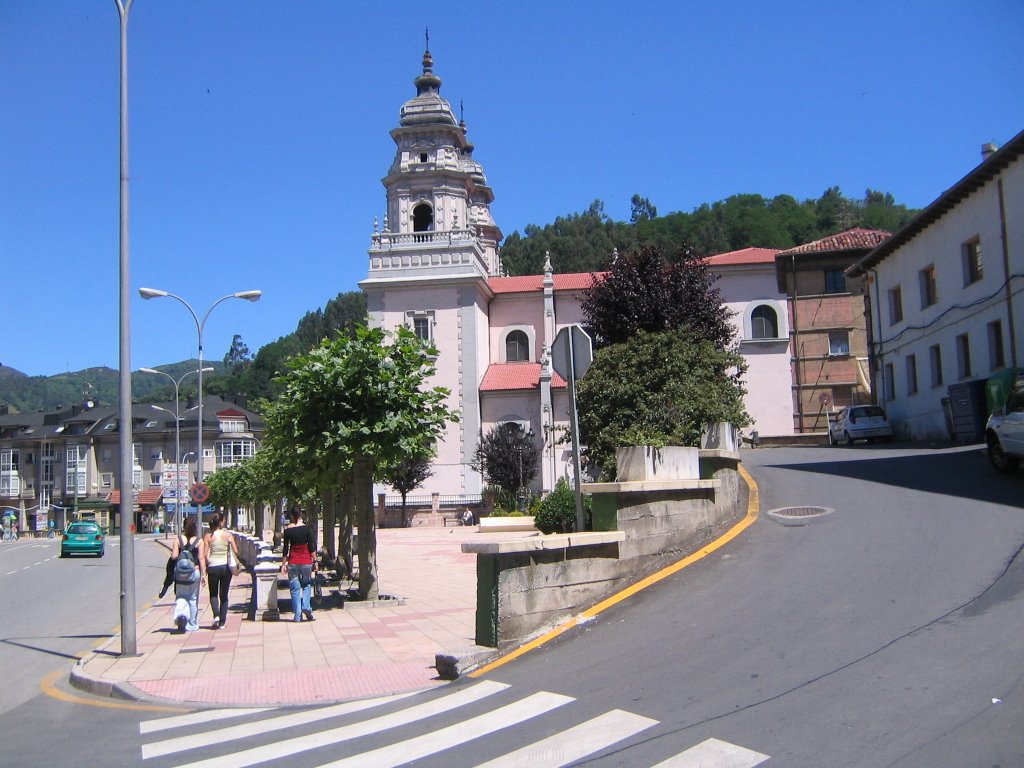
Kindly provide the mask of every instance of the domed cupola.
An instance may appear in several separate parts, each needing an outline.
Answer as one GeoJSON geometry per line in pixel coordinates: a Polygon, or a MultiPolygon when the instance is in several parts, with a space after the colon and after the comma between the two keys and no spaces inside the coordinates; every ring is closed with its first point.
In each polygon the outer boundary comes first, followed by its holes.
{"type": "Polygon", "coordinates": [[[424,53],[422,63],[422,74],[413,80],[417,90],[417,96],[403,104],[400,115],[400,126],[431,125],[441,124],[455,126],[457,122],[450,104],[440,96],[441,79],[433,71],[433,60],[428,48],[424,53]]]}

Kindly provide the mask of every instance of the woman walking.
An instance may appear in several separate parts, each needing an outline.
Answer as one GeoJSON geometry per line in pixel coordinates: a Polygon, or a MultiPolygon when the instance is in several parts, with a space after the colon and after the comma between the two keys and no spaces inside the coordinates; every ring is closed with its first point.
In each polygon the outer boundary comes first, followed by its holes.
{"type": "Polygon", "coordinates": [[[198,627],[198,599],[202,582],[205,576],[201,565],[202,561],[201,552],[204,548],[197,534],[197,523],[195,517],[191,516],[184,521],[183,533],[176,536],[172,550],[171,557],[175,562],[173,578],[176,598],[174,616],[174,621],[179,631],[195,631],[198,627]]]}
{"type": "Polygon", "coordinates": [[[213,621],[212,629],[223,628],[226,624],[229,589],[232,576],[236,573],[239,560],[237,545],[232,534],[226,530],[224,517],[219,513],[213,513],[210,518],[209,531],[204,538],[204,547],[205,569],[208,580],[213,621]]]}
{"type": "Polygon", "coordinates": [[[312,529],[304,522],[301,509],[294,505],[289,511],[290,524],[285,527],[283,534],[283,544],[282,571],[287,573],[293,609],[293,621],[300,622],[304,616],[307,621],[315,621],[310,602],[313,574],[316,569],[314,553],[316,552],[315,538],[312,529]]]}

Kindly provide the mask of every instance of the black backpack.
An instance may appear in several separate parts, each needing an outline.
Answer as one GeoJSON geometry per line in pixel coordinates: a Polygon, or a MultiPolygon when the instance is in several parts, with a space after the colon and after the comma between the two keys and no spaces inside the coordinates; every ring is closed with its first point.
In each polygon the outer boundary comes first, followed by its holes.
{"type": "Polygon", "coordinates": [[[189,546],[186,544],[180,547],[180,552],[175,564],[173,574],[175,584],[192,584],[196,579],[196,568],[198,559],[195,545],[189,546]]]}

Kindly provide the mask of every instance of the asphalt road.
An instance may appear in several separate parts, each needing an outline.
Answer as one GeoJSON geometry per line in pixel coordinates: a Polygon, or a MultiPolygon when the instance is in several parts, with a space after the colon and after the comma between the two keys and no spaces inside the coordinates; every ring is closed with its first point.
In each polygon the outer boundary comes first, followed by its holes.
{"type": "MultiPolygon", "coordinates": [[[[674,757],[677,768],[702,766],[963,768],[1024,765],[1024,642],[1024,564],[1019,556],[1024,539],[1024,475],[998,476],[978,449],[896,446],[843,448],[763,449],[742,454],[761,491],[762,515],[744,534],[712,554],[551,642],[483,676],[367,711],[316,720],[318,709],[244,714],[216,724],[209,713],[176,725],[170,713],[76,705],[21,691],[0,717],[0,737],[5,765],[153,766],[244,765],[283,759],[291,768],[330,765],[376,766],[409,764],[430,768],[477,765],[529,747],[548,757],[566,753],[567,746],[544,740],[569,731],[575,742],[605,738],[608,746],[561,764],[642,768],[674,757]],[[770,508],[811,505],[830,507],[834,512],[801,527],[783,527],[763,513],[770,508]],[[527,701],[547,710],[500,731],[477,736],[475,729],[513,712],[527,701]],[[739,750],[715,764],[696,755],[711,738],[739,750]],[[452,696],[474,695],[488,693],[470,704],[437,713],[452,696]],[[188,741],[193,732],[213,732],[220,743],[204,746],[188,741]],[[254,725],[258,733],[226,741],[227,728],[254,725]],[[405,718],[409,708],[427,707],[429,715],[405,718]]],[[[115,599],[106,617],[91,604],[74,615],[81,628],[55,618],[51,632],[28,627],[6,638],[42,636],[2,650],[1,664],[38,688],[38,670],[69,662],[61,645],[111,631],[117,620],[115,599]],[[39,666],[29,674],[26,659],[39,666]]],[[[116,581],[116,561],[109,553],[102,566],[53,560],[17,573],[63,574],[66,596],[49,603],[19,603],[27,621],[34,605],[66,607],[84,589],[106,589],[116,581]]],[[[540,757],[520,755],[524,760],[500,765],[544,765],[540,757]]],[[[153,558],[151,580],[158,584],[162,558],[153,558]]],[[[8,589],[31,582],[4,581],[8,589]]]]}

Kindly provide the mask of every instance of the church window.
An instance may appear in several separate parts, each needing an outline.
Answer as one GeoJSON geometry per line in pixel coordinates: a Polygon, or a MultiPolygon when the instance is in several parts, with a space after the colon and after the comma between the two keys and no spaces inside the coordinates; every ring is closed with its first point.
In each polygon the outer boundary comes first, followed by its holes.
{"type": "Polygon", "coordinates": [[[432,311],[411,311],[406,313],[407,323],[415,335],[424,342],[433,343],[433,336],[434,314],[432,311]]]}
{"type": "Polygon", "coordinates": [[[424,163],[428,162],[428,154],[426,153],[420,153],[420,163],[424,163]]]}
{"type": "Polygon", "coordinates": [[[426,232],[433,230],[433,212],[431,206],[425,203],[421,203],[413,209],[413,228],[414,232],[426,232]]]}
{"type": "Polygon", "coordinates": [[[771,307],[767,305],[760,305],[754,309],[751,315],[751,336],[755,339],[771,339],[778,338],[778,319],[775,310],[771,307]]]}
{"type": "Polygon", "coordinates": [[[525,332],[518,330],[514,330],[507,334],[505,343],[506,349],[506,362],[516,362],[527,361],[530,359],[529,352],[529,340],[525,332]]]}

